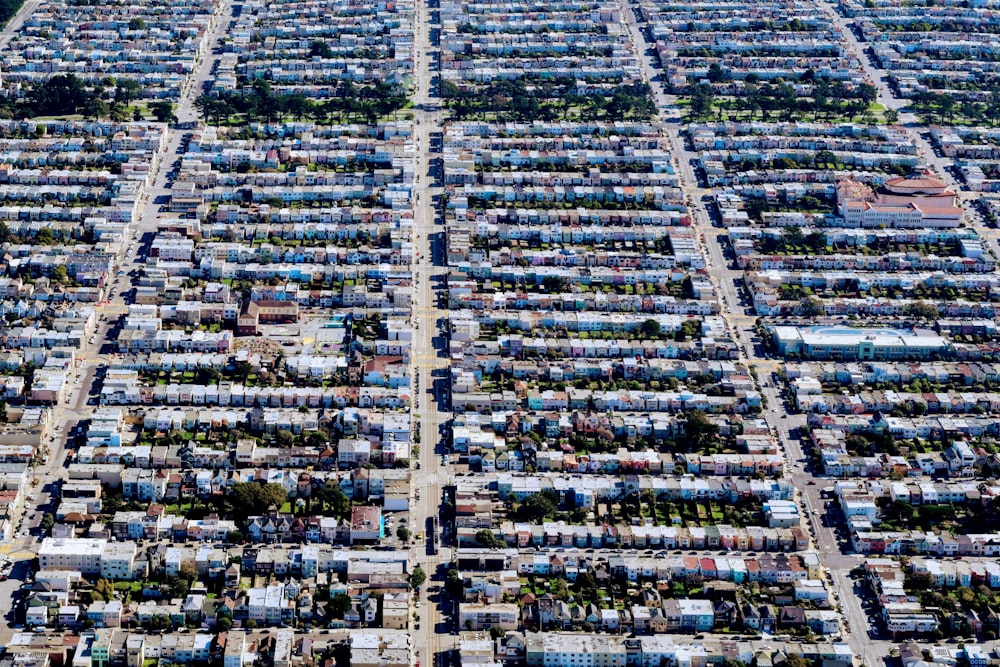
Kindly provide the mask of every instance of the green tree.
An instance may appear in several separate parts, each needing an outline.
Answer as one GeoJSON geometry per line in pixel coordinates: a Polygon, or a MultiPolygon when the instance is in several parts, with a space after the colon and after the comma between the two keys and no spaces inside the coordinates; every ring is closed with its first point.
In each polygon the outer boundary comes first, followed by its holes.
{"type": "Polygon", "coordinates": [[[113,582],[107,579],[101,578],[95,584],[91,592],[91,597],[92,601],[110,601],[114,599],[114,586],[113,582]]]}
{"type": "Polygon", "coordinates": [[[59,264],[52,269],[51,278],[56,282],[60,284],[64,284],[68,278],[67,270],[65,265],[59,264]]]}
{"type": "Polygon", "coordinates": [[[689,110],[690,108],[690,116],[694,119],[701,119],[708,115],[711,111],[714,101],[714,92],[711,86],[706,84],[701,84],[696,86],[691,96],[689,110]]]}
{"type": "Polygon", "coordinates": [[[661,331],[661,325],[656,319],[645,319],[640,325],[640,333],[644,338],[653,339],[659,338],[661,331]]]}
{"type": "Polygon", "coordinates": [[[329,604],[330,612],[337,618],[342,619],[346,613],[352,608],[352,600],[349,594],[339,592],[332,597],[329,604]]]}
{"type": "Polygon", "coordinates": [[[55,516],[50,512],[44,513],[44,515],[40,523],[40,527],[43,532],[47,534],[51,530],[55,523],[55,516]]]}
{"type": "Polygon", "coordinates": [[[395,532],[398,539],[404,542],[409,541],[411,534],[410,530],[402,525],[397,528],[395,532]]]}
{"type": "Polygon", "coordinates": [[[334,57],[334,53],[330,46],[324,42],[319,40],[315,40],[310,44],[309,55],[311,57],[318,57],[326,59],[332,58],[334,57]]]}
{"type": "Polygon", "coordinates": [[[546,292],[551,293],[558,293],[564,288],[564,279],[559,276],[545,276],[542,280],[542,285],[546,292]]]}
{"type": "Polygon", "coordinates": [[[806,317],[818,317],[824,315],[825,313],[822,302],[817,298],[813,297],[804,297],[799,301],[798,311],[801,316],[806,317]]]}
{"type": "Polygon", "coordinates": [[[239,544],[243,542],[245,538],[244,534],[241,531],[235,530],[227,532],[226,537],[227,542],[235,544],[239,544]]]}
{"type": "Polygon", "coordinates": [[[141,30],[145,29],[146,25],[144,19],[140,17],[135,17],[130,20],[128,26],[130,30],[141,30]]]}
{"type": "Polygon", "coordinates": [[[814,159],[815,164],[819,166],[834,165],[838,162],[835,153],[829,150],[820,150],[815,154],[814,159]]]}
{"type": "Polygon", "coordinates": [[[826,248],[826,236],[821,230],[816,230],[809,233],[805,238],[804,242],[807,247],[814,252],[818,253],[826,248]]]}
{"type": "Polygon", "coordinates": [[[205,385],[216,384],[222,379],[222,375],[219,370],[211,367],[200,367],[196,373],[198,382],[205,385]]]}
{"type": "Polygon", "coordinates": [[[884,519],[901,524],[905,529],[906,524],[914,519],[917,510],[908,502],[904,500],[899,499],[892,502],[884,509],[883,514],[884,519]]]}
{"type": "Polygon", "coordinates": [[[190,589],[191,584],[191,580],[179,575],[168,574],[164,579],[163,584],[166,594],[170,598],[182,598],[186,597],[190,589]]]}
{"type": "Polygon", "coordinates": [[[923,301],[917,301],[906,305],[904,312],[909,316],[921,319],[937,319],[939,316],[939,310],[934,304],[923,301]]]}
{"type": "Polygon", "coordinates": [[[418,564],[411,573],[410,578],[410,585],[414,588],[420,588],[426,580],[426,573],[418,564]]]}
{"type": "Polygon", "coordinates": [[[216,632],[228,632],[232,628],[233,624],[233,620],[227,616],[223,616],[218,618],[215,625],[216,632]]]}
{"type": "Polygon", "coordinates": [[[516,520],[538,523],[547,518],[553,517],[556,513],[558,509],[555,502],[548,497],[542,494],[533,494],[526,497],[522,503],[518,506],[515,512],[516,520]]]}
{"type": "Polygon", "coordinates": [[[233,513],[243,519],[249,516],[258,515],[267,510],[270,505],[280,507],[287,501],[287,494],[285,490],[280,484],[270,483],[262,484],[255,482],[238,482],[228,491],[228,499],[233,508],[233,513]]]}
{"type": "Polygon", "coordinates": [[[142,85],[136,81],[131,79],[121,79],[115,83],[115,100],[126,106],[138,97],[142,91],[142,85]]]}
{"type": "Polygon", "coordinates": [[[98,97],[90,97],[85,102],[82,108],[82,113],[86,118],[95,120],[108,117],[110,113],[110,105],[104,100],[98,97]]]}
{"type": "Polygon", "coordinates": [[[460,599],[463,597],[464,591],[464,587],[461,576],[457,568],[452,567],[448,569],[446,577],[446,584],[445,584],[447,592],[453,597],[460,599]]]}
{"type": "Polygon", "coordinates": [[[352,502],[337,485],[328,485],[321,488],[315,496],[324,506],[324,510],[328,505],[329,516],[345,519],[350,516],[352,508],[352,502]]]}
{"type": "Polygon", "coordinates": [[[253,366],[249,362],[243,361],[235,362],[233,375],[236,380],[242,383],[246,382],[253,370],[253,366]]]}
{"type": "Polygon", "coordinates": [[[158,122],[165,123],[175,122],[177,118],[173,109],[173,104],[168,101],[161,101],[157,100],[149,104],[150,111],[158,122]]]}
{"type": "Polygon", "coordinates": [[[804,236],[800,228],[796,226],[787,226],[782,229],[782,241],[788,245],[795,246],[801,244],[804,240],[804,236]]]}
{"type": "Polygon", "coordinates": [[[44,227],[38,231],[35,238],[36,242],[41,245],[51,245],[55,243],[55,238],[51,229],[47,227],[44,227]]]}
{"type": "Polygon", "coordinates": [[[686,420],[684,424],[686,438],[689,448],[684,451],[702,452],[716,444],[719,432],[719,426],[709,419],[708,415],[703,410],[691,410],[686,413],[686,420]]]}
{"type": "Polygon", "coordinates": [[[497,546],[497,539],[491,529],[482,529],[476,532],[475,538],[476,542],[484,547],[491,548],[497,546]]]}

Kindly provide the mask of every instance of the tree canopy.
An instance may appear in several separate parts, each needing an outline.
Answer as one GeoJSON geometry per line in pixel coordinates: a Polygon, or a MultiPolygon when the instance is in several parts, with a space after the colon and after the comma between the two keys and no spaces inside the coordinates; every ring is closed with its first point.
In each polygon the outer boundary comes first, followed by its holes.
{"type": "Polygon", "coordinates": [[[521,504],[517,506],[515,516],[518,521],[527,521],[535,523],[539,523],[544,519],[553,517],[556,513],[558,509],[556,502],[544,494],[540,493],[527,496],[521,504]]]}
{"type": "Polygon", "coordinates": [[[244,519],[247,517],[261,514],[272,504],[279,508],[287,501],[287,493],[281,485],[272,483],[261,484],[256,482],[238,482],[229,490],[228,499],[232,506],[234,514],[244,519]]]}

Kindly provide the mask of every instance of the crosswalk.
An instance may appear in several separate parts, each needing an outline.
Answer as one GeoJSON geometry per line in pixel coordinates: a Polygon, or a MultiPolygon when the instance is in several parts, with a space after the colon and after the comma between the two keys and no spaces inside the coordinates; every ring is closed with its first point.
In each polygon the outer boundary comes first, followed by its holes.
{"type": "Polygon", "coordinates": [[[16,545],[8,543],[0,545],[0,553],[9,557],[13,560],[31,559],[35,558],[36,554],[32,552],[23,550],[13,551],[16,545]]]}

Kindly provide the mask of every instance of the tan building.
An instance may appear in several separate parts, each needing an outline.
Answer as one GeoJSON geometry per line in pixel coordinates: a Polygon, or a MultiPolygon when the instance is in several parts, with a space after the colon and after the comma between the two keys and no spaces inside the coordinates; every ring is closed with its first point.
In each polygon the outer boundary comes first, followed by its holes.
{"type": "Polygon", "coordinates": [[[909,228],[924,227],[947,228],[956,227],[962,222],[964,210],[957,204],[957,195],[930,170],[925,170],[920,176],[892,179],[887,181],[880,192],[850,177],[837,180],[837,211],[849,225],[857,225],[862,227],[909,228]]]}
{"type": "Polygon", "coordinates": [[[406,630],[408,625],[410,609],[409,604],[405,598],[401,599],[388,599],[387,595],[383,602],[382,623],[382,627],[389,629],[406,630]]]}
{"type": "Polygon", "coordinates": [[[237,323],[237,333],[241,335],[257,335],[259,324],[272,324],[298,322],[298,303],[290,301],[279,301],[263,300],[261,301],[250,301],[239,316],[237,323]]]}

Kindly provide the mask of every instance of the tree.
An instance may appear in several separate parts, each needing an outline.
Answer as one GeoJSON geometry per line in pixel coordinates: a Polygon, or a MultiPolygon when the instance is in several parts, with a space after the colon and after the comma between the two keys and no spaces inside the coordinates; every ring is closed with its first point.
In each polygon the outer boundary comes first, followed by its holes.
{"type": "Polygon", "coordinates": [[[922,319],[937,319],[939,316],[939,310],[934,304],[923,301],[917,301],[906,305],[903,312],[912,317],[922,319]]]}
{"type": "Polygon", "coordinates": [[[50,245],[55,243],[55,238],[51,229],[47,227],[44,227],[36,233],[35,239],[39,245],[50,245]]]}
{"type": "Polygon", "coordinates": [[[396,530],[396,537],[401,541],[405,542],[409,541],[411,534],[410,530],[404,526],[400,525],[396,530]]]}
{"type": "Polygon", "coordinates": [[[210,367],[200,367],[196,373],[199,384],[206,384],[204,385],[217,384],[222,378],[222,374],[218,369],[210,367]]]}
{"type": "Polygon", "coordinates": [[[145,29],[146,25],[144,19],[140,17],[135,17],[130,20],[128,26],[130,30],[141,30],[145,29]]]}
{"type": "Polygon", "coordinates": [[[136,81],[131,79],[121,79],[115,83],[115,100],[126,106],[139,96],[142,90],[142,85],[136,81]]]}
{"type": "Polygon", "coordinates": [[[640,326],[640,332],[643,337],[649,339],[655,339],[659,337],[661,333],[661,325],[656,319],[645,319],[640,326]]]}
{"type": "Polygon", "coordinates": [[[810,667],[808,662],[801,654],[793,653],[786,656],[785,663],[785,667],[810,667]]]}
{"type": "Polygon", "coordinates": [[[820,166],[833,165],[837,163],[836,154],[829,150],[820,150],[815,154],[814,161],[816,165],[820,166]]]}
{"type": "Polygon", "coordinates": [[[68,277],[67,270],[65,265],[59,264],[52,269],[51,278],[56,282],[60,284],[65,283],[68,277]]]}
{"type": "Polygon", "coordinates": [[[410,578],[410,585],[414,588],[420,588],[426,580],[426,573],[418,564],[411,573],[410,578]]]}
{"type": "Polygon", "coordinates": [[[253,366],[249,362],[243,361],[239,361],[235,363],[233,372],[234,378],[240,382],[245,383],[249,376],[253,370],[253,366]]]}
{"type": "Polygon", "coordinates": [[[885,120],[888,125],[893,125],[899,122],[899,114],[897,110],[893,109],[887,109],[884,113],[885,120]]]}
{"type": "Polygon", "coordinates": [[[801,244],[804,240],[804,236],[800,228],[796,226],[787,226],[782,229],[782,241],[788,245],[795,246],[801,244]]]}
{"type": "Polygon", "coordinates": [[[539,523],[544,519],[554,516],[557,510],[557,504],[543,494],[533,494],[526,497],[522,503],[517,508],[515,515],[518,520],[539,523]]]}
{"type": "Polygon", "coordinates": [[[288,113],[292,115],[295,120],[299,121],[311,110],[312,102],[301,92],[285,97],[283,106],[288,113]]]}
{"type": "Polygon", "coordinates": [[[227,616],[223,616],[218,618],[215,625],[216,632],[228,632],[232,628],[233,624],[233,620],[227,616]]]}
{"type": "Polygon", "coordinates": [[[715,444],[720,429],[718,425],[709,419],[707,414],[701,410],[691,410],[686,413],[685,432],[689,445],[688,451],[702,452],[715,444]]]}
{"type": "Polygon", "coordinates": [[[283,429],[279,429],[276,434],[276,438],[278,446],[286,449],[294,446],[298,440],[295,434],[290,431],[283,429]]]}
{"type": "Polygon", "coordinates": [[[475,538],[476,542],[484,547],[491,548],[497,546],[497,540],[492,530],[488,529],[482,529],[476,532],[475,538]]]}
{"type": "Polygon", "coordinates": [[[325,507],[329,506],[329,515],[338,518],[346,518],[350,516],[352,507],[352,502],[337,485],[330,485],[322,487],[315,496],[325,507]]]}
{"type": "Polygon", "coordinates": [[[109,601],[113,600],[115,595],[114,590],[114,584],[110,580],[102,578],[96,582],[90,594],[92,601],[109,601]]]}
{"type": "Polygon", "coordinates": [[[235,530],[227,532],[226,537],[226,541],[230,543],[237,544],[242,543],[246,537],[244,535],[241,531],[235,530]]]}
{"type": "Polygon", "coordinates": [[[912,521],[916,514],[915,508],[908,502],[904,500],[899,499],[890,503],[883,512],[883,517],[887,520],[899,523],[905,527],[908,522],[912,521]]]}
{"type": "Polygon", "coordinates": [[[324,42],[319,40],[315,40],[310,44],[309,55],[311,57],[318,57],[326,59],[332,58],[334,57],[334,53],[330,46],[324,42]]]}
{"type": "Polygon", "coordinates": [[[452,567],[448,569],[446,577],[446,591],[453,597],[460,599],[463,597],[464,591],[464,586],[459,572],[456,568],[452,567]]]}
{"type": "Polygon", "coordinates": [[[805,245],[810,248],[814,252],[821,252],[826,246],[826,237],[825,233],[819,230],[812,231],[805,238],[805,245]]]}
{"type": "Polygon", "coordinates": [[[800,300],[798,310],[799,314],[805,317],[818,317],[824,315],[825,313],[822,302],[817,298],[813,297],[805,297],[800,300]]]}
{"type": "Polygon", "coordinates": [[[708,115],[711,111],[714,100],[714,93],[710,85],[704,84],[697,85],[692,94],[690,102],[690,116],[696,119],[702,118],[708,115]]]}
{"type": "Polygon", "coordinates": [[[250,516],[258,515],[267,510],[270,505],[280,507],[287,501],[287,494],[284,488],[279,484],[272,483],[260,484],[256,482],[241,482],[235,484],[228,493],[228,500],[233,505],[233,513],[243,518],[250,516]]]}
{"type": "Polygon", "coordinates": [[[506,635],[506,631],[502,627],[493,625],[489,629],[490,637],[495,640],[503,637],[506,635]]]}
{"type": "Polygon", "coordinates": [[[551,293],[556,293],[562,290],[564,283],[564,279],[559,276],[545,276],[542,280],[542,285],[546,292],[551,293]]]}
{"type": "Polygon", "coordinates": [[[108,117],[110,110],[110,105],[103,99],[96,97],[91,97],[83,104],[82,113],[86,118],[95,120],[108,117]]]}
{"type": "Polygon", "coordinates": [[[727,78],[726,74],[717,62],[713,62],[708,69],[706,77],[712,83],[719,83],[723,81],[727,78]]]}
{"type": "Polygon", "coordinates": [[[174,114],[172,102],[164,101],[155,101],[150,103],[149,108],[155,119],[159,122],[164,123],[168,123],[176,121],[176,115],[174,114]]]}
{"type": "Polygon", "coordinates": [[[40,527],[44,533],[48,533],[51,530],[55,523],[55,518],[53,514],[47,511],[44,515],[40,523],[40,527]]]}
{"type": "Polygon", "coordinates": [[[352,608],[352,599],[348,594],[339,592],[332,597],[329,604],[330,612],[337,618],[343,618],[346,613],[352,608]]]}
{"type": "Polygon", "coordinates": [[[191,581],[186,578],[179,575],[168,574],[164,579],[163,584],[166,589],[166,595],[170,598],[182,598],[186,597],[190,589],[191,581]]]}

